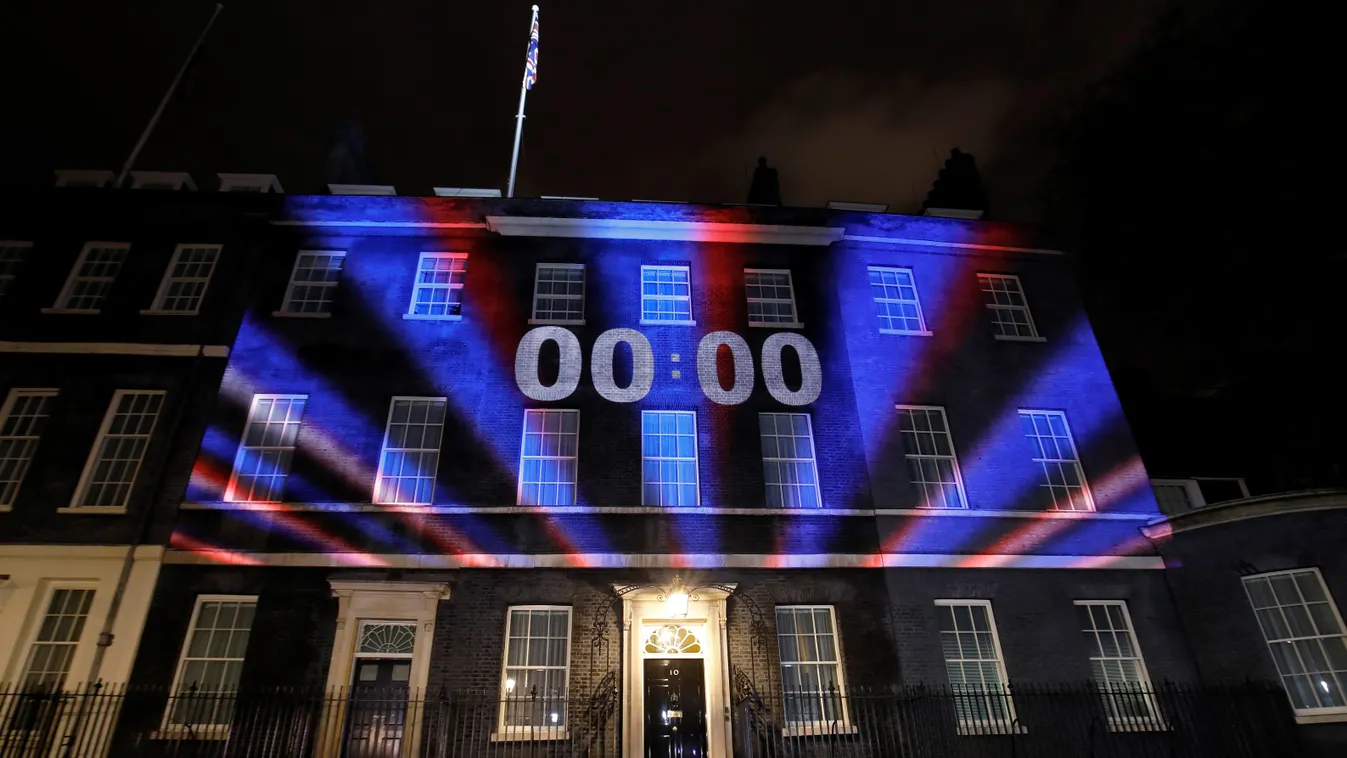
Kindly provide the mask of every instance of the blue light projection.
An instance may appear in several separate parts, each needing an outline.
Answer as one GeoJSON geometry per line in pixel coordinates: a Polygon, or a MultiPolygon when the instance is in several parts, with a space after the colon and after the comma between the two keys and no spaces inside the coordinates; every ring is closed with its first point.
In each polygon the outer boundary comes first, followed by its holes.
{"type": "MultiPolygon", "coordinates": [[[[835,243],[830,250],[743,243],[708,234],[715,241],[505,238],[481,230],[482,216],[520,207],[532,215],[728,223],[755,223],[758,210],[600,203],[530,204],[442,199],[291,197],[288,216],[309,225],[274,248],[346,250],[346,267],[331,320],[289,319],[271,315],[275,295],[263,294],[245,319],[228,364],[216,417],[207,430],[186,498],[239,526],[239,544],[222,544],[198,511],[184,512],[173,546],[232,563],[267,550],[337,553],[350,565],[381,566],[387,553],[455,555],[463,565],[504,566],[523,554],[557,555],[576,567],[604,565],[619,554],[648,554],[653,563],[703,567],[728,554],[759,555],[763,566],[827,565],[829,554],[868,555],[865,565],[884,565],[885,554],[967,555],[966,565],[1000,565],[1020,554],[1103,556],[1148,552],[1131,521],[1082,518],[957,518],[915,511],[893,405],[928,404],[946,407],[971,510],[1037,511],[1038,475],[1017,419],[1020,407],[1065,412],[1100,512],[1158,514],[1096,345],[1061,262],[1005,251],[1016,242],[1001,228],[936,219],[815,213],[808,223],[842,225],[862,240],[835,243]],[[446,397],[448,408],[433,496],[425,506],[370,505],[390,397],[446,397]],[[307,394],[309,398],[282,503],[222,504],[247,409],[255,393],[307,394]],[[519,506],[515,500],[523,419],[526,408],[566,408],[580,411],[578,495],[570,507],[519,506]],[[640,411],[681,410],[696,412],[702,504],[658,511],[640,508],[640,411]],[[813,421],[823,511],[766,512],[757,413],[808,412],[813,421]],[[406,320],[417,259],[427,251],[468,255],[460,321],[406,320]],[[1045,344],[994,342],[975,274],[981,271],[1020,272],[1045,344]],[[931,336],[880,334],[866,272],[869,264],[911,268],[931,336]],[[530,325],[534,265],[537,261],[585,265],[584,324],[530,325]],[[686,265],[691,273],[693,325],[639,325],[641,265],[686,265]],[[760,267],[792,270],[798,329],[749,328],[743,270],[760,267]],[[876,509],[896,511],[877,518],[838,514],[876,509]]],[[[271,272],[283,278],[290,261],[277,260],[271,272]]]]}

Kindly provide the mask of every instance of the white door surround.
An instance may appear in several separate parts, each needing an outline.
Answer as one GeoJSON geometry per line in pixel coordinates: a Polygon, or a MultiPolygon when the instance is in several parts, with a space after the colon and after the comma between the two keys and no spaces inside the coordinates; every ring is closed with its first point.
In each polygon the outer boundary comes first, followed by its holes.
{"type": "MultiPolygon", "coordinates": [[[[406,622],[415,624],[415,634],[408,685],[413,699],[424,698],[432,651],[438,602],[449,598],[449,586],[443,583],[370,581],[347,581],[329,580],[332,593],[338,600],[338,611],[327,684],[328,691],[348,688],[352,683],[353,669],[357,656],[362,621],[406,622]]],[[[409,709],[401,755],[416,755],[419,748],[421,721],[409,709]]],[[[336,735],[324,735],[328,739],[320,739],[319,745],[332,749],[340,749],[339,730],[336,735]]],[[[326,722],[341,725],[341,713],[326,722]]]]}
{"type": "Polygon", "coordinates": [[[730,758],[732,749],[732,729],[730,720],[726,601],[736,585],[728,584],[712,588],[698,588],[692,593],[685,616],[674,617],[665,601],[666,590],[656,587],[634,589],[631,585],[614,585],[615,592],[622,597],[623,702],[622,731],[623,755],[642,756],[644,747],[644,661],[648,658],[682,657],[703,659],[706,684],[708,758],[730,758]],[[693,653],[647,653],[645,644],[649,635],[666,625],[681,626],[697,636],[701,651],[693,653]]]}

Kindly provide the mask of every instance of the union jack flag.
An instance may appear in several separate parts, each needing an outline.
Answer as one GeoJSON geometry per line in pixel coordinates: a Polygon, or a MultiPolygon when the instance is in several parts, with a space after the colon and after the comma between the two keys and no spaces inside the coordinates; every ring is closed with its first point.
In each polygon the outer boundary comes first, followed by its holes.
{"type": "Polygon", "coordinates": [[[538,15],[534,12],[527,53],[526,68],[525,76],[527,89],[531,90],[536,82],[537,78],[539,40],[539,26],[538,15]]]}

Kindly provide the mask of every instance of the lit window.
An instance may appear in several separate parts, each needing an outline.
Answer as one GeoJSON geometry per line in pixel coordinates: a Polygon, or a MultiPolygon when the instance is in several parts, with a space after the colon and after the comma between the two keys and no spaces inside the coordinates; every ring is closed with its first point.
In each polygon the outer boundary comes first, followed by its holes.
{"type": "Polygon", "coordinates": [[[163,391],[132,391],[120,390],[115,393],[82,476],[72,507],[110,508],[124,508],[152,435],[164,397],[163,391]]]}
{"type": "Polygon", "coordinates": [[[642,504],[649,506],[696,506],[699,502],[697,441],[695,412],[687,411],[643,411],[642,416],[642,504]]]}
{"type": "Polygon", "coordinates": [[[1159,710],[1152,692],[1146,668],[1130,619],[1126,604],[1120,601],[1076,601],[1079,623],[1087,641],[1094,680],[1102,692],[1110,721],[1121,724],[1154,721],[1159,718],[1159,710]]]}
{"type": "Polygon", "coordinates": [[[334,298],[344,265],[345,253],[340,251],[302,251],[297,255],[282,309],[276,315],[325,317],[331,314],[334,298]]]}
{"type": "Polygon", "coordinates": [[[410,306],[406,318],[416,318],[456,320],[461,318],[462,296],[466,273],[467,253],[421,253],[410,306]]]}
{"type": "Polygon", "coordinates": [[[912,271],[905,268],[877,267],[871,266],[868,270],[871,291],[880,325],[880,333],[928,335],[912,271]]]}
{"type": "Polygon", "coordinates": [[[995,337],[999,339],[1037,339],[1039,336],[1018,276],[1012,275],[979,273],[978,280],[983,294],[985,305],[991,314],[995,337]]]}
{"type": "Polygon", "coordinates": [[[926,406],[898,406],[899,424],[910,480],[922,493],[921,507],[942,508],[962,508],[966,506],[960,470],[943,408],[926,406]]]}
{"type": "Polygon", "coordinates": [[[1054,411],[1020,410],[1019,414],[1023,431],[1031,446],[1034,462],[1040,467],[1043,477],[1039,486],[1046,490],[1051,510],[1080,511],[1093,511],[1093,504],[1076,449],[1063,413],[1054,411]]]}
{"type": "Polygon", "coordinates": [[[220,251],[220,245],[179,245],[176,250],[158,290],[151,312],[165,313],[194,314],[198,312],[220,251]]]}
{"type": "Polygon", "coordinates": [[[374,502],[383,504],[428,505],[432,502],[446,407],[446,398],[397,397],[392,400],[375,489],[374,502]]]}
{"type": "Polygon", "coordinates": [[[768,507],[817,507],[821,505],[810,416],[806,414],[786,413],[759,413],[761,441],[768,507]]]}
{"type": "Polygon", "coordinates": [[[0,411],[0,510],[7,509],[12,506],[37,448],[42,433],[48,419],[47,407],[51,399],[57,396],[57,389],[15,389],[10,391],[0,411]]]}
{"type": "Polygon", "coordinates": [[[1347,713],[1347,641],[1341,616],[1317,569],[1299,569],[1245,577],[1243,584],[1281,680],[1295,710],[1299,713],[1347,713]]]}
{"type": "Polygon", "coordinates": [[[584,321],[585,268],[583,264],[537,264],[536,268],[532,323],[539,324],[560,324],[583,325],[584,321]]]}
{"type": "Polygon", "coordinates": [[[776,623],[786,721],[793,727],[807,729],[812,726],[822,728],[846,722],[843,682],[833,606],[776,606],[776,623]]]}
{"type": "Polygon", "coordinates": [[[24,692],[45,692],[58,691],[63,687],[85,627],[95,590],[83,588],[57,588],[52,591],[46,612],[30,647],[22,679],[24,692]]]}
{"type": "Polygon", "coordinates": [[[227,489],[225,499],[234,502],[280,502],[283,498],[284,484],[290,468],[307,396],[303,395],[254,395],[249,414],[234,464],[233,475],[227,489]]]}
{"type": "Polygon", "coordinates": [[[28,256],[32,246],[31,242],[2,241],[0,245],[0,300],[12,288],[12,284],[28,256]]]}
{"type": "Polygon", "coordinates": [[[541,729],[560,729],[567,725],[566,703],[570,654],[571,608],[563,606],[511,606],[507,615],[506,652],[502,675],[502,701],[499,726],[504,731],[533,731],[541,729]]]}
{"type": "Polygon", "coordinates": [[[747,297],[748,319],[750,327],[799,327],[794,296],[792,277],[789,270],[772,270],[744,269],[747,297]]]}
{"type": "Polygon", "coordinates": [[[197,600],[187,636],[180,655],[169,705],[165,717],[165,727],[224,727],[231,723],[236,695],[256,609],[256,597],[218,596],[199,596],[197,600]]]}
{"type": "Polygon", "coordinates": [[[53,310],[97,313],[110,290],[129,249],[129,244],[92,242],[85,245],[58,298],[53,310]]]}
{"type": "Polygon", "coordinates": [[[525,413],[521,456],[518,501],[519,505],[573,505],[576,499],[579,410],[551,410],[527,409],[525,413]]]}
{"type": "Polygon", "coordinates": [[[942,649],[949,680],[955,695],[955,709],[960,728],[981,731],[1010,731],[1015,720],[1013,705],[1006,685],[1007,680],[990,602],[977,600],[961,601],[936,600],[936,609],[942,649]]]}
{"type": "Polygon", "coordinates": [[[642,266],[641,311],[641,323],[695,325],[692,317],[691,302],[690,269],[686,266],[642,266]]]}

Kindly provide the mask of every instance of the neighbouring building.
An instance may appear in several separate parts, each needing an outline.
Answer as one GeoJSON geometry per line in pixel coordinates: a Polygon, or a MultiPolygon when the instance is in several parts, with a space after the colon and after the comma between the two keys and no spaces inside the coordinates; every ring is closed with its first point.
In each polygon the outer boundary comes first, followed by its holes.
{"type": "MultiPolygon", "coordinates": [[[[1303,740],[1280,688],[1217,681],[1275,670],[1221,668],[1176,589],[1166,517],[1153,493],[1063,255],[1025,228],[977,220],[824,209],[484,197],[489,192],[436,188],[437,197],[392,197],[393,188],[342,185],[329,196],[265,197],[206,240],[251,261],[233,287],[206,290],[242,312],[194,322],[227,357],[208,360],[180,427],[151,443],[164,446],[146,545],[156,545],[154,589],[138,606],[139,643],[124,697],[97,699],[79,717],[106,730],[84,741],[116,755],[510,756],[1045,755],[1276,755],[1303,740]]],[[[229,198],[187,192],[154,194],[189,207],[242,209],[229,198]]],[[[26,287],[23,301],[0,301],[0,313],[39,319],[40,298],[26,287]]],[[[151,227],[166,260],[175,231],[151,227]]],[[[30,601],[17,615],[20,626],[42,623],[30,601]]],[[[59,502],[30,523],[62,523],[59,502]]],[[[1337,714],[1319,703],[1299,720],[1337,714]]]]}
{"type": "Polygon", "coordinates": [[[80,187],[72,178],[70,188],[5,194],[0,227],[0,720],[0,755],[30,755],[19,750],[35,727],[33,710],[19,708],[15,693],[61,692],[95,680],[126,683],[137,651],[170,531],[241,315],[249,260],[256,260],[269,211],[256,198],[176,192],[112,192],[80,187]]]}

